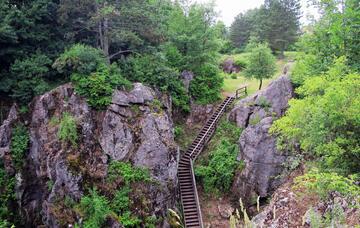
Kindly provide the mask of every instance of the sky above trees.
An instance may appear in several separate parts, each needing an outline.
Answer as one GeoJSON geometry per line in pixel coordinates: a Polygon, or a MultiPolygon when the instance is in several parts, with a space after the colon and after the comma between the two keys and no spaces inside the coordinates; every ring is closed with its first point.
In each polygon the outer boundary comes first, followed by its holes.
{"type": "MultiPolygon", "coordinates": [[[[219,13],[219,19],[223,21],[227,26],[230,26],[234,19],[239,13],[258,7],[265,2],[263,1],[265,0],[235,0],[237,1],[231,0],[214,0],[216,5],[216,8],[219,13]]],[[[302,19],[302,23],[307,23],[311,20],[306,16],[310,15],[314,15],[316,17],[318,16],[317,11],[313,8],[311,8],[307,7],[307,0],[302,0],[302,5],[303,9],[302,9],[304,17],[302,19]]],[[[211,2],[213,0],[193,0],[195,1],[203,3],[207,2],[211,2]]]]}

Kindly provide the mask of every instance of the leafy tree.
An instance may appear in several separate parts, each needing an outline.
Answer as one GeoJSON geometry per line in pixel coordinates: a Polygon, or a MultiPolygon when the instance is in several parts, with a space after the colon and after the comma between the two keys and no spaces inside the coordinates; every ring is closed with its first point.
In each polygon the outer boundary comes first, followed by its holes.
{"type": "Polygon", "coordinates": [[[10,66],[10,71],[7,77],[5,77],[0,88],[3,92],[7,92],[11,94],[11,98],[12,97],[21,103],[25,104],[29,102],[34,96],[39,95],[46,91],[49,87],[48,83],[46,79],[49,75],[49,68],[51,61],[47,56],[39,53],[38,53],[22,60],[18,59],[10,66]]]}
{"type": "Polygon", "coordinates": [[[260,8],[247,11],[247,12],[239,14],[235,19],[231,26],[230,38],[235,46],[242,49],[246,46],[251,36],[256,36],[260,38],[260,41],[266,41],[274,52],[280,52],[280,55],[283,56],[283,52],[288,49],[289,46],[295,43],[299,35],[301,11],[301,5],[299,0],[266,0],[264,4],[260,8]]]}
{"type": "Polygon", "coordinates": [[[76,91],[81,95],[87,98],[87,100],[91,106],[100,109],[105,107],[111,103],[112,95],[114,89],[119,87],[126,88],[131,88],[130,82],[122,77],[120,70],[116,64],[109,65],[100,50],[84,45],[77,44],[64,52],[55,62],[53,66],[60,72],[66,75],[71,75],[70,77],[75,86],[76,91]]]}
{"type": "Polygon", "coordinates": [[[260,80],[259,91],[261,88],[263,79],[270,78],[273,76],[276,70],[276,60],[267,44],[258,44],[257,47],[253,48],[249,56],[249,62],[247,67],[245,71],[245,75],[250,78],[253,77],[259,80],[260,80]]]}
{"type": "Polygon", "coordinates": [[[217,66],[219,43],[217,38],[218,34],[218,29],[213,26],[215,19],[214,5],[184,4],[175,3],[169,22],[169,39],[171,43],[165,52],[166,56],[170,60],[174,60],[177,62],[171,64],[181,72],[186,71],[194,72],[195,78],[190,87],[190,95],[197,101],[201,103],[208,103],[213,102],[219,99],[220,92],[222,84],[222,79],[219,75],[219,71],[217,66]]]}
{"type": "Polygon", "coordinates": [[[98,47],[103,51],[108,62],[116,58],[121,55],[135,52],[146,44],[157,44],[161,39],[161,34],[154,11],[158,11],[155,8],[157,1],[125,0],[120,2],[112,0],[90,1],[87,0],[77,1],[66,0],[61,2],[59,9],[61,23],[70,28],[66,34],[68,38],[76,42],[86,40],[87,44],[98,47]]]}
{"type": "Polygon", "coordinates": [[[220,144],[217,146],[216,150],[211,153],[209,159],[208,165],[201,165],[196,167],[195,172],[196,176],[201,180],[204,186],[205,191],[209,193],[217,193],[223,191],[228,191],[232,183],[234,174],[239,165],[239,163],[236,159],[238,151],[237,145],[231,143],[227,140],[222,140],[220,144]]]}
{"type": "Polygon", "coordinates": [[[310,154],[319,158],[323,167],[344,174],[360,172],[359,161],[359,123],[360,117],[358,111],[360,107],[359,98],[360,74],[346,73],[343,67],[343,61],[339,61],[326,75],[316,77],[312,77],[306,80],[303,86],[296,91],[304,99],[294,99],[290,101],[290,108],[287,112],[286,116],[275,122],[272,131],[280,133],[279,140],[281,147],[296,152],[296,143],[300,143],[300,149],[304,152],[310,154]]]}
{"type": "Polygon", "coordinates": [[[126,75],[130,81],[138,82],[142,82],[148,85],[158,88],[163,92],[167,92],[171,95],[174,106],[181,109],[185,111],[189,111],[189,98],[186,92],[183,84],[179,77],[179,73],[173,67],[169,67],[167,60],[160,53],[152,55],[146,55],[134,57],[130,57],[125,60],[120,62],[120,66],[122,73],[122,75],[126,75]]]}

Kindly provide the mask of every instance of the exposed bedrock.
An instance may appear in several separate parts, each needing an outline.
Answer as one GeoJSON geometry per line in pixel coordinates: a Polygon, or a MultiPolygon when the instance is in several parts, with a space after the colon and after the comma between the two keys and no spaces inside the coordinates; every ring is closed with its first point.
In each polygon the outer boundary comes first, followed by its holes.
{"type": "Polygon", "coordinates": [[[282,116],[285,112],[288,106],[288,102],[293,96],[293,88],[290,81],[286,76],[282,76],[270,84],[266,89],[255,94],[240,101],[229,114],[229,119],[235,122],[239,127],[244,129],[239,140],[239,146],[240,150],[238,156],[238,160],[243,160],[245,163],[245,167],[241,172],[237,173],[232,187],[237,197],[247,201],[256,196],[266,197],[271,193],[283,182],[279,176],[283,170],[282,166],[288,155],[280,153],[276,147],[276,138],[269,134],[269,130],[274,120],[282,116]]]}
{"type": "MultiPolygon", "coordinates": [[[[110,160],[114,160],[130,162],[136,166],[148,168],[152,177],[159,183],[151,187],[149,197],[151,204],[151,211],[158,217],[164,217],[167,209],[174,206],[177,177],[177,147],[174,141],[173,126],[171,115],[171,100],[166,97],[139,83],[135,83],[132,91],[115,91],[111,103],[105,111],[97,111],[89,107],[85,99],[77,95],[71,84],[65,84],[41,96],[36,97],[31,104],[28,125],[30,136],[30,146],[26,163],[26,171],[22,175],[22,179],[17,193],[20,200],[24,217],[30,226],[44,225],[48,227],[59,227],[77,221],[77,216],[71,211],[64,210],[59,203],[64,201],[65,196],[77,201],[82,197],[85,183],[94,183],[101,182],[107,175],[107,170],[110,160]],[[62,142],[58,138],[59,123],[64,113],[68,113],[75,118],[79,140],[76,147],[62,142]]],[[[0,128],[0,155],[3,160],[8,155],[11,138],[11,125],[17,118],[15,106],[10,113],[8,118],[0,128]]]]}

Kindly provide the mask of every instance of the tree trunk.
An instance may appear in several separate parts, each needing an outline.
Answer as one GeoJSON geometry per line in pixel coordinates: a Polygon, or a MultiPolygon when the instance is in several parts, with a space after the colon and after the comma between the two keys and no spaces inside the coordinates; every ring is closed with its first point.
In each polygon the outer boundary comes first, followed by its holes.
{"type": "Polygon", "coordinates": [[[104,19],[104,23],[103,40],[104,38],[103,42],[104,48],[103,46],[103,51],[106,57],[108,63],[110,64],[109,47],[109,31],[108,18],[106,18],[104,19]]]}
{"type": "Polygon", "coordinates": [[[262,79],[260,79],[259,91],[260,89],[261,91],[262,85],[262,79]]]}

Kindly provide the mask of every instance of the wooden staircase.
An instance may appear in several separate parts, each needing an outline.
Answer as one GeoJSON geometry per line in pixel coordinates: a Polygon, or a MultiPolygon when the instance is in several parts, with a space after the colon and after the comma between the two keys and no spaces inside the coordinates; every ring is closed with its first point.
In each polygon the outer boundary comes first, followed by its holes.
{"type": "Polygon", "coordinates": [[[195,139],[184,154],[182,156],[179,162],[178,171],[178,177],[183,214],[185,226],[186,228],[198,227],[203,228],[203,224],[200,206],[196,186],[196,184],[193,166],[193,162],[197,157],[203,149],[206,144],[211,138],[215,131],[217,125],[220,119],[225,112],[227,107],[235,100],[235,97],[227,97],[211,116],[195,139]]]}

